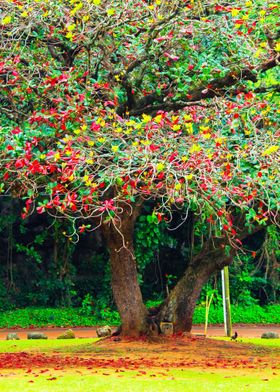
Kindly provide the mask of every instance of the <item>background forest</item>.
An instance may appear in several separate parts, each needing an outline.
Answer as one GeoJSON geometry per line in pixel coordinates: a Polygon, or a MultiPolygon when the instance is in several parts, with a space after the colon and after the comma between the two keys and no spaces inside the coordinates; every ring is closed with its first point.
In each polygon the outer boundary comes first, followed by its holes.
{"type": "MultiPolygon", "coordinates": [[[[54,222],[51,217],[43,215],[34,215],[23,221],[20,217],[21,207],[20,202],[3,197],[1,204],[0,232],[2,245],[0,257],[1,269],[0,294],[0,311],[13,310],[26,307],[43,308],[76,308],[79,316],[93,317],[93,322],[118,322],[118,316],[115,310],[110,282],[110,270],[108,253],[100,232],[82,234],[77,244],[68,234],[71,230],[70,223],[65,220],[54,222]]],[[[134,237],[139,274],[144,299],[151,307],[162,301],[180,277],[190,256],[200,249],[201,241],[201,234],[204,228],[198,223],[193,226],[193,215],[189,217],[187,223],[176,229],[176,219],[173,225],[176,230],[169,229],[164,221],[159,224],[152,214],[152,206],[146,205],[143,213],[138,219],[134,237]]],[[[244,252],[239,253],[230,269],[231,297],[233,308],[245,308],[244,320],[262,322],[263,315],[256,305],[266,306],[279,303],[279,276],[280,268],[279,233],[274,225],[266,231],[257,233],[246,242],[244,252]]],[[[205,297],[214,293],[212,322],[221,322],[222,314],[222,303],[220,281],[220,274],[217,273],[202,290],[194,321],[203,322],[205,297]]],[[[50,322],[56,322],[53,318],[54,310],[41,311],[50,322]]],[[[181,220],[178,213],[177,224],[181,220]]],[[[83,323],[89,323],[87,318],[83,323]]]]}

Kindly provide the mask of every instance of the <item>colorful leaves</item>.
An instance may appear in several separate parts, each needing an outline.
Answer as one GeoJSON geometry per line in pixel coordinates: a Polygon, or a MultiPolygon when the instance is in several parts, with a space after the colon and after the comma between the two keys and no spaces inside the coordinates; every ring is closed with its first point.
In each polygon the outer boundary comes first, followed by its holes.
{"type": "Polygon", "coordinates": [[[114,8],[111,8],[107,9],[107,15],[109,16],[113,16],[115,13],[116,12],[114,8]]]}
{"type": "Polygon", "coordinates": [[[1,24],[4,26],[10,24],[12,20],[12,17],[8,15],[9,16],[6,16],[2,19],[1,24]]]}
{"type": "Polygon", "coordinates": [[[72,218],[88,216],[97,217],[108,215],[117,219],[121,203],[134,203],[137,198],[161,200],[154,213],[160,213],[172,210],[172,204],[178,207],[195,204],[199,212],[209,207],[211,217],[224,218],[217,213],[230,205],[246,210],[250,201],[270,197],[269,206],[275,206],[277,198],[278,141],[275,132],[279,115],[276,109],[275,96],[269,89],[278,81],[273,69],[262,72],[264,64],[278,49],[279,42],[270,43],[260,20],[266,19],[266,29],[276,30],[273,21],[275,10],[271,4],[266,9],[260,3],[246,2],[244,8],[234,1],[231,5],[215,5],[211,15],[197,19],[197,7],[192,4],[175,12],[171,21],[168,2],[126,2],[104,3],[100,0],[87,1],[73,0],[69,3],[58,1],[55,8],[48,2],[34,2],[31,9],[7,1],[3,6],[2,28],[0,32],[0,80],[4,109],[0,115],[1,160],[3,176],[8,188],[24,183],[19,192],[22,198],[28,196],[28,192],[38,195],[34,201],[39,213],[46,211],[72,218]],[[28,28],[23,22],[23,12],[28,12],[28,28]],[[30,39],[26,43],[21,39],[27,32],[30,39]],[[105,204],[109,193],[114,203],[105,204]],[[42,202],[42,193],[46,193],[47,203],[42,202]],[[268,90],[259,95],[258,89],[268,90]]]}
{"type": "Polygon", "coordinates": [[[275,145],[272,145],[262,152],[262,156],[267,156],[271,155],[275,153],[279,150],[279,146],[275,145]]]}
{"type": "Polygon", "coordinates": [[[197,144],[193,144],[190,148],[189,150],[190,154],[191,154],[201,151],[201,146],[197,144]]]}

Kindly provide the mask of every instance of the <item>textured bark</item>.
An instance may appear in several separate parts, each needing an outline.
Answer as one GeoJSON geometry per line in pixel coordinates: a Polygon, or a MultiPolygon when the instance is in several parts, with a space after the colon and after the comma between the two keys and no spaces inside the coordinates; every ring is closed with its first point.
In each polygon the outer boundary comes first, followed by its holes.
{"type": "Polygon", "coordinates": [[[174,323],[174,331],[179,332],[183,331],[190,332],[192,325],[193,313],[202,288],[214,272],[231,263],[232,256],[226,256],[222,247],[215,249],[203,249],[192,261],[187,268],[184,274],[172,291],[168,297],[161,310],[159,316],[160,321],[166,321],[174,323]]]}
{"type": "Polygon", "coordinates": [[[103,223],[103,231],[110,253],[110,258],[112,278],[112,288],[115,301],[121,318],[122,326],[122,335],[132,337],[136,337],[147,332],[146,308],[144,306],[141,292],[137,277],[137,272],[136,261],[134,256],[133,241],[133,232],[135,220],[137,216],[137,208],[132,215],[128,211],[124,211],[121,221],[114,225],[111,223],[103,223]]]}

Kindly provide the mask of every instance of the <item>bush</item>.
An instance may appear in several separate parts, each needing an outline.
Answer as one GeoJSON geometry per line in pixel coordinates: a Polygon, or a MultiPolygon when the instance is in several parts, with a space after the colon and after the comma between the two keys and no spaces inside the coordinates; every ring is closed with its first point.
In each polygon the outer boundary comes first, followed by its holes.
{"type": "Polygon", "coordinates": [[[0,314],[0,328],[5,328],[18,327],[27,328],[31,326],[38,327],[55,326],[59,327],[78,326],[87,326],[104,325],[108,324],[113,325],[118,325],[120,322],[119,314],[115,311],[109,311],[104,313],[98,312],[98,316],[93,313],[92,315],[84,315],[80,308],[64,308],[60,309],[48,308],[28,308],[24,309],[20,309],[7,311],[0,314]]]}
{"type": "MultiPolygon", "coordinates": [[[[56,326],[59,327],[91,326],[102,325],[120,325],[120,320],[119,313],[108,308],[100,308],[93,310],[91,314],[85,314],[83,308],[63,308],[59,309],[51,308],[27,308],[23,309],[10,310],[0,313],[0,328],[7,328],[18,327],[27,328],[31,326],[38,327],[56,326]]],[[[271,324],[280,323],[280,305],[273,305],[262,307],[255,305],[248,307],[244,307],[232,305],[232,319],[233,323],[255,324],[271,324]]],[[[209,324],[223,324],[223,308],[220,306],[210,308],[209,319],[209,324]]],[[[203,324],[205,320],[205,307],[199,305],[195,311],[193,322],[195,324],[203,324]]],[[[159,304],[157,301],[148,301],[147,306],[155,306],[159,304]]]]}
{"type": "MultiPolygon", "coordinates": [[[[232,316],[232,323],[257,324],[273,324],[280,323],[280,305],[271,305],[263,307],[256,305],[252,305],[247,307],[243,306],[233,305],[231,306],[232,316]]],[[[209,314],[209,324],[222,324],[224,321],[223,314],[223,310],[222,305],[218,307],[211,307],[209,314]]],[[[194,315],[193,324],[199,324],[204,323],[205,319],[205,306],[197,306],[194,315]]]]}

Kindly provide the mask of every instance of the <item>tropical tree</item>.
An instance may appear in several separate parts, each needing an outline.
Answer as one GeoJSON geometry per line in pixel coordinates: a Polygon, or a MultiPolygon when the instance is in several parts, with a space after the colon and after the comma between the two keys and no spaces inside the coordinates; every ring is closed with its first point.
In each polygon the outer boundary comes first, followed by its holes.
{"type": "Polygon", "coordinates": [[[154,201],[153,219],[171,221],[174,209],[181,210],[185,219],[189,210],[207,227],[207,239],[200,251],[189,263],[185,273],[158,312],[158,320],[174,321],[176,330],[190,330],[193,311],[202,286],[213,272],[231,262],[233,253],[242,245],[242,238],[269,223],[277,224],[279,205],[279,144],[277,97],[277,68],[280,48],[276,19],[278,6],[267,1],[220,3],[213,1],[126,1],[86,0],[52,1],[32,0],[20,2],[10,0],[1,5],[0,16],[1,150],[2,191],[25,200],[23,218],[35,211],[42,213],[47,212],[57,219],[68,218],[73,222],[73,233],[69,234],[74,242],[81,232],[101,228],[110,252],[113,293],[122,321],[124,335],[136,335],[147,332],[147,314],[139,286],[133,246],[134,224],[146,200],[154,201]]]}

